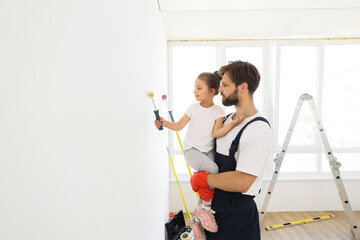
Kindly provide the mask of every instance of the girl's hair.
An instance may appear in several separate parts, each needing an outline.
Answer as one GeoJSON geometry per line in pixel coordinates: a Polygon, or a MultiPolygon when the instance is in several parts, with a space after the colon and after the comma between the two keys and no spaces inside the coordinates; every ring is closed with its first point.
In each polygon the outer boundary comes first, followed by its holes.
{"type": "Polygon", "coordinates": [[[209,89],[214,88],[215,90],[215,94],[216,96],[219,92],[220,84],[220,80],[221,82],[222,77],[218,72],[218,71],[213,72],[215,73],[205,72],[201,73],[198,77],[199,79],[204,80],[209,89]]]}

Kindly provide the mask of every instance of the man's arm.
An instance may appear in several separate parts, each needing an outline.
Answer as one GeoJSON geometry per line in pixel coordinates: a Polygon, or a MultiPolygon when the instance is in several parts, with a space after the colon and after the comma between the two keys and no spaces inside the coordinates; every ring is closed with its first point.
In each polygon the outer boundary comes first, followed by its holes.
{"type": "Polygon", "coordinates": [[[235,170],[236,171],[232,171],[216,174],[207,174],[206,176],[209,187],[220,189],[225,191],[234,192],[247,192],[256,179],[258,177],[246,173],[235,170]]]}

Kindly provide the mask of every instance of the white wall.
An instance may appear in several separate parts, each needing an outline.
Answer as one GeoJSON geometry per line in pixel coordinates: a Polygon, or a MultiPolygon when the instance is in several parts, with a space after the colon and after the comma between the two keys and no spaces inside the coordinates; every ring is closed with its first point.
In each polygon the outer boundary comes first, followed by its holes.
{"type": "MultiPolygon", "coordinates": [[[[213,11],[171,12],[164,12],[163,16],[168,40],[185,40],[250,39],[307,38],[347,38],[360,37],[360,7],[351,9],[318,9],[296,10],[269,10],[213,11]]],[[[343,210],[342,205],[334,182],[331,178],[316,180],[312,179],[300,180],[292,180],[284,179],[277,182],[267,211],[312,211],[335,210],[343,210]]],[[[360,182],[359,177],[344,179],[344,184],[353,210],[360,211],[360,193],[358,189],[360,182]]],[[[170,182],[170,211],[176,211],[184,208],[176,182],[170,182]]],[[[181,184],[189,211],[193,211],[197,203],[196,196],[191,189],[188,180],[184,180],[181,184]]],[[[272,174],[273,163],[269,163],[267,171],[269,180],[264,181],[262,194],[256,200],[260,209],[272,174]]]]}
{"type": "Polygon", "coordinates": [[[117,1],[113,0],[97,1],[67,0],[63,1],[19,0],[1,0],[0,5],[0,225],[0,239],[12,240],[85,239],[162,239],[164,235],[164,225],[168,216],[168,163],[165,148],[166,136],[157,132],[154,127],[153,107],[147,95],[149,91],[154,91],[156,96],[166,91],[166,39],[161,15],[156,0],[117,1]]]}

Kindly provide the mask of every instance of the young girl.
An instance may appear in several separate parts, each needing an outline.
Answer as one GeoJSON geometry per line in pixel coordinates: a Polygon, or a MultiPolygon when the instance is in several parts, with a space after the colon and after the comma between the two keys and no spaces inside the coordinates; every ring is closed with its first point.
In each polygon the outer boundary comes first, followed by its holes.
{"type": "MultiPolygon", "coordinates": [[[[188,164],[194,169],[198,171],[208,171],[214,174],[218,173],[218,167],[214,161],[215,155],[214,142],[214,138],[224,137],[230,130],[245,119],[244,115],[240,116],[224,127],[223,122],[225,114],[221,107],[214,104],[213,99],[218,93],[220,85],[221,77],[217,72],[213,73],[205,72],[199,75],[195,82],[195,87],[194,91],[195,97],[198,103],[192,104],[186,111],[183,117],[177,122],[170,122],[161,117],[159,122],[155,120],[156,127],[159,128],[161,124],[165,127],[177,131],[181,131],[189,122],[189,125],[184,142],[184,157],[188,164]]],[[[199,221],[205,229],[211,232],[217,232],[218,228],[211,207],[211,199],[201,199],[202,204],[199,204],[195,211],[195,218],[192,218],[189,223],[195,234],[195,239],[205,239],[204,231],[201,227],[199,221]]]]}

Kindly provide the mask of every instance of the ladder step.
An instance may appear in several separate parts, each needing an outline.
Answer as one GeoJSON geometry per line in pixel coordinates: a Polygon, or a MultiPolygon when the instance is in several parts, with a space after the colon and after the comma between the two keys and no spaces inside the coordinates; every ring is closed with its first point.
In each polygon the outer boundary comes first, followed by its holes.
{"type": "Polygon", "coordinates": [[[272,225],[265,227],[265,230],[270,231],[268,230],[273,230],[282,228],[292,226],[298,225],[302,225],[308,223],[320,221],[325,220],[329,220],[335,218],[337,216],[329,214],[331,215],[327,215],[313,218],[301,220],[296,221],[292,222],[284,223],[282,224],[272,225]]]}

